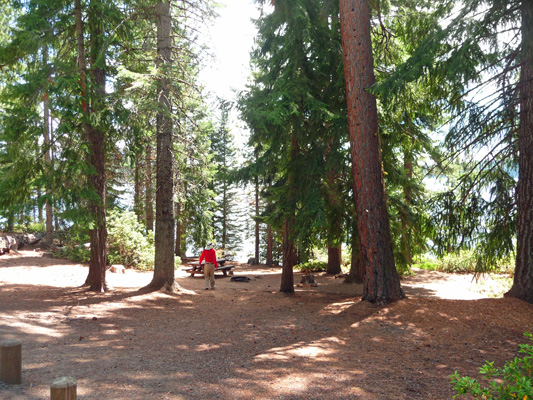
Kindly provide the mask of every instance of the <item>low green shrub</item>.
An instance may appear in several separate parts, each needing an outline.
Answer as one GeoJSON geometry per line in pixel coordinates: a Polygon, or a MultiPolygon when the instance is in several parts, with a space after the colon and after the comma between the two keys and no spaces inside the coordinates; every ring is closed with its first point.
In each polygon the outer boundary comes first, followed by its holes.
{"type": "Polygon", "coordinates": [[[302,271],[319,272],[326,271],[327,269],[327,262],[325,262],[317,260],[312,260],[305,263],[298,264],[294,267],[302,271]]]}
{"type": "MultiPolygon", "coordinates": [[[[120,264],[142,270],[152,270],[154,266],[155,249],[153,235],[151,231],[147,234],[144,231],[144,227],[138,220],[134,212],[114,209],[107,214],[108,248],[108,264],[120,264]]],[[[86,231],[79,230],[72,226],[65,238],[67,245],[54,252],[55,256],[70,259],[77,262],[89,262],[90,258],[90,249],[85,247],[83,243],[89,243],[89,238],[86,231]]],[[[176,269],[181,263],[181,259],[175,256],[175,265],[176,269]]]]}
{"type": "MultiPolygon", "coordinates": [[[[464,250],[458,253],[449,253],[437,259],[426,258],[415,264],[414,267],[429,270],[451,273],[475,273],[478,261],[478,257],[476,252],[472,250],[464,250]]],[[[497,273],[511,273],[514,269],[514,260],[511,256],[507,258],[499,260],[492,269],[492,272],[497,273]]]]}
{"type": "Polygon", "coordinates": [[[32,234],[41,233],[45,233],[46,231],[46,227],[44,223],[31,223],[27,225],[26,224],[24,231],[24,232],[29,233],[34,233],[32,234]]]}
{"type": "Polygon", "coordinates": [[[476,266],[476,257],[472,251],[463,251],[459,253],[449,253],[445,255],[441,258],[437,260],[438,266],[438,270],[443,272],[452,273],[471,273],[475,272],[476,266]]]}
{"type": "MultiPolygon", "coordinates": [[[[519,353],[526,354],[521,358],[517,357],[513,360],[507,361],[502,368],[495,367],[493,362],[486,362],[480,369],[480,373],[487,382],[487,385],[483,386],[474,378],[461,376],[456,372],[450,376],[451,381],[454,385],[454,389],[458,394],[453,397],[455,399],[464,395],[470,395],[477,399],[492,400],[512,399],[527,400],[533,399],[533,346],[530,344],[520,344],[519,353]]],[[[533,341],[533,335],[525,332],[525,336],[533,341]]]]}
{"type": "Polygon", "coordinates": [[[69,244],[59,248],[53,252],[54,257],[59,258],[66,258],[73,261],[81,263],[88,263],[90,260],[90,249],[82,245],[77,245],[69,244]]]}
{"type": "Polygon", "coordinates": [[[431,271],[438,271],[439,269],[439,264],[436,260],[428,259],[424,259],[414,263],[412,267],[431,271]]]}
{"type": "Polygon", "coordinates": [[[136,214],[131,211],[123,211],[115,209],[108,213],[108,238],[109,250],[108,259],[110,264],[121,264],[125,266],[132,267],[142,270],[153,270],[155,251],[152,232],[144,233],[144,228],[137,218],[136,214]]]}

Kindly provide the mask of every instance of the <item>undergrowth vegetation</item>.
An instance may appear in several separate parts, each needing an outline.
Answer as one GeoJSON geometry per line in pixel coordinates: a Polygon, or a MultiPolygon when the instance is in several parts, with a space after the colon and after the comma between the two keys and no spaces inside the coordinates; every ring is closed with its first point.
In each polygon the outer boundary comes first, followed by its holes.
{"type": "Polygon", "coordinates": [[[312,260],[307,262],[298,264],[294,267],[302,271],[317,272],[325,272],[327,269],[327,262],[322,261],[318,260],[312,260]]]}
{"type": "MultiPolygon", "coordinates": [[[[115,209],[109,212],[107,218],[108,242],[108,264],[121,264],[125,266],[141,270],[152,270],[154,266],[154,258],[155,252],[153,236],[152,232],[145,233],[145,228],[138,220],[134,212],[115,209]]],[[[89,237],[86,230],[73,226],[69,230],[65,238],[66,245],[54,252],[55,257],[67,258],[77,262],[89,262],[90,258],[90,247],[85,244],[89,242],[89,237]]],[[[181,259],[175,256],[175,266],[179,266],[181,259]]]]}
{"type": "MultiPolygon", "coordinates": [[[[475,273],[480,270],[485,271],[485,268],[479,268],[477,254],[472,250],[465,250],[458,253],[449,253],[438,259],[430,259],[426,258],[413,266],[422,269],[450,273],[475,273]]],[[[492,268],[492,272],[504,274],[504,273],[511,274],[514,270],[514,256],[511,256],[497,261],[496,265],[492,268]]]]}
{"type": "MultiPolygon", "coordinates": [[[[500,368],[494,366],[494,362],[487,362],[480,368],[479,372],[482,376],[483,384],[471,377],[459,375],[457,371],[449,377],[454,385],[454,389],[458,394],[454,396],[454,399],[466,395],[470,395],[477,399],[493,400],[500,399],[510,399],[529,400],[533,399],[533,345],[529,344],[521,344],[518,352],[525,355],[522,357],[515,357],[514,360],[507,361],[504,366],[500,368]]],[[[533,341],[533,335],[525,332],[525,336],[533,341]]]]}

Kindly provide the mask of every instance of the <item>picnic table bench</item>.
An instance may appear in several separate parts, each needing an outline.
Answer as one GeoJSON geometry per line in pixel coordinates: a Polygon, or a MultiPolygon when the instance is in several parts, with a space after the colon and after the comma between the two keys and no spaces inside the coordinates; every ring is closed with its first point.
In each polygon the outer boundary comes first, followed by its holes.
{"type": "MultiPolygon", "coordinates": [[[[224,276],[228,276],[228,272],[231,276],[233,273],[232,269],[236,266],[232,265],[225,265],[225,262],[229,260],[226,259],[217,259],[217,263],[220,265],[215,269],[215,273],[218,272],[222,272],[224,276]]],[[[190,273],[191,277],[195,277],[195,274],[199,274],[204,275],[203,269],[203,265],[206,263],[203,261],[201,266],[198,265],[198,263],[193,263],[187,264],[191,266],[185,269],[186,272],[190,273]]]]}

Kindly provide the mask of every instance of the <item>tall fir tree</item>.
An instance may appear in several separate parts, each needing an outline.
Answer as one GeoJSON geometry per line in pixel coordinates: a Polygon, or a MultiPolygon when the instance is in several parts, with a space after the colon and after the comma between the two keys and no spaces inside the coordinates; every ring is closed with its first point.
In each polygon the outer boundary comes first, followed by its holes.
{"type": "Polygon", "coordinates": [[[371,12],[368,0],[340,0],[341,30],[344,53],[344,71],[346,83],[346,92],[355,197],[359,240],[363,267],[365,271],[363,299],[372,303],[385,304],[401,299],[404,295],[395,266],[388,214],[385,198],[376,99],[368,90],[374,83],[372,47],[370,26],[371,12]]]}
{"type": "Polygon", "coordinates": [[[213,213],[214,231],[214,238],[218,247],[230,253],[235,253],[242,248],[242,234],[241,223],[243,216],[239,214],[238,205],[239,201],[238,190],[235,183],[232,182],[230,173],[237,167],[237,152],[234,146],[235,139],[229,127],[229,120],[232,107],[231,103],[227,101],[219,99],[220,107],[219,105],[220,116],[217,129],[214,130],[211,139],[211,149],[213,153],[213,162],[216,166],[217,170],[213,182],[213,191],[216,195],[216,205],[213,213]]]}

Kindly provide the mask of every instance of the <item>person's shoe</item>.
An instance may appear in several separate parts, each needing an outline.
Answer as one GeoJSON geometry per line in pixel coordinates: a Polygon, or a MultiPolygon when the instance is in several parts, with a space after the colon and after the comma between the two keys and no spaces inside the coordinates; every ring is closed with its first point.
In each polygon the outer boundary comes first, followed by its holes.
{"type": "Polygon", "coordinates": [[[211,290],[215,290],[215,287],[212,287],[211,290]]]}
{"type": "Polygon", "coordinates": [[[210,289],[206,287],[205,290],[209,290],[210,289]]]}

